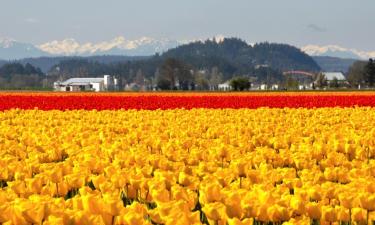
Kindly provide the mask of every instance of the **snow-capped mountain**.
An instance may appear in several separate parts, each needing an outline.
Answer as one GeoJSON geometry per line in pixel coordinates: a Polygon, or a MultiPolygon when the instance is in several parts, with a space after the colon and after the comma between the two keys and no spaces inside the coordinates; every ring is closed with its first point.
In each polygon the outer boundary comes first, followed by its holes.
{"type": "MultiPolygon", "coordinates": [[[[194,41],[203,40],[203,39],[188,40],[182,41],[166,39],[156,39],[148,37],[144,37],[134,40],[130,40],[120,36],[108,41],[104,41],[96,43],[88,42],[83,43],[70,38],[62,40],[56,40],[36,45],[28,43],[19,42],[10,38],[0,38],[0,59],[11,60],[16,59],[36,57],[47,56],[83,56],[108,55],[145,56],[163,52],[180,45],[194,41]]],[[[375,58],[375,51],[369,52],[346,48],[336,45],[318,46],[320,45],[308,45],[301,48],[303,51],[312,56],[330,56],[344,58],[364,59],[375,58]]],[[[225,37],[222,35],[217,35],[214,39],[218,42],[222,41],[225,37]]]]}
{"type": "Polygon", "coordinates": [[[139,39],[133,40],[128,40],[123,37],[118,37],[111,40],[97,43],[86,42],[88,43],[80,43],[73,39],[67,39],[60,41],[54,41],[39,45],[38,48],[50,54],[55,55],[95,55],[99,54],[118,55],[118,54],[125,55],[131,55],[135,56],[144,55],[151,55],[159,52],[159,53],[178,46],[184,42],[182,42],[166,39],[158,40],[153,38],[143,37],[139,39]]]}
{"type": "Polygon", "coordinates": [[[89,42],[85,43],[80,43],[73,39],[56,40],[38,45],[29,44],[16,41],[12,39],[0,39],[0,59],[18,59],[28,57],[53,56],[81,56],[104,55],[118,55],[141,56],[145,56],[163,52],[171,48],[177,47],[179,45],[186,43],[186,41],[180,41],[165,39],[156,39],[145,37],[134,40],[128,40],[123,37],[118,37],[109,41],[105,41],[97,43],[93,43],[89,42]]]}
{"type": "Polygon", "coordinates": [[[369,51],[369,52],[346,48],[336,45],[319,46],[317,45],[308,45],[301,48],[302,50],[303,51],[312,56],[329,56],[342,58],[346,58],[361,59],[366,60],[370,58],[375,58],[375,51],[369,51]]]}
{"type": "Polygon", "coordinates": [[[13,39],[7,38],[0,38],[0,59],[16,59],[30,57],[35,57],[46,56],[50,55],[42,50],[41,50],[37,47],[35,45],[26,43],[18,42],[13,39]]]}

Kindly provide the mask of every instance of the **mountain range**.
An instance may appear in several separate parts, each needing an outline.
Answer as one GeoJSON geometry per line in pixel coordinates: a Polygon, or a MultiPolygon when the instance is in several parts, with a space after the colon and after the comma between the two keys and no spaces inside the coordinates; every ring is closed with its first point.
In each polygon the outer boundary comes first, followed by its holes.
{"type": "MultiPolygon", "coordinates": [[[[6,60],[10,60],[26,58],[32,58],[46,56],[85,56],[108,55],[144,56],[148,56],[157,53],[161,53],[167,51],[167,50],[196,40],[183,41],[167,39],[156,39],[148,37],[144,37],[133,40],[126,39],[121,36],[108,41],[104,41],[96,43],[89,42],[81,43],[73,39],[55,40],[37,45],[33,44],[20,42],[13,39],[7,38],[0,39],[0,59],[6,60]]],[[[351,49],[335,45],[320,46],[318,45],[308,45],[301,47],[301,50],[312,56],[327,56],[343,58],[362,59],[375,58],[375,51],[371,52],[362,51],[355,49],[351,49]]],[[[215,41],[220,41],[224,38],[219,36],[215,41]]]]}
{"type": "Polygon", "coordinates": [[[301,50],[312,56],[325,56],[341,58],[348,59],[355,59],[366,60],[370,58],[375,58],[375,51],[363,51],[355,49],[351,49],[336,45],[328,45],[324,46],[314,45],[308,45],[303,47],[302,46],[301,50]]]}
{"type": "Polygon", "coordinates": [[[7,60],[47,56],[85,56],[108,55],[144,56],[154,55],[156,53],[161,53],[171,48],[174,48],[187,42],[165,39],[156,39],[145,37],[134,40],[128,40],[123,37],[118,37],[108,41],[93,43],[89,42],[85,43],[80,43],[73,39],[66,39],[59,41],[56,40],[38,45],[35,45],[27,43],[19,42],[13,39],[5,38],[0,40],[0,59],[7,60]]]}

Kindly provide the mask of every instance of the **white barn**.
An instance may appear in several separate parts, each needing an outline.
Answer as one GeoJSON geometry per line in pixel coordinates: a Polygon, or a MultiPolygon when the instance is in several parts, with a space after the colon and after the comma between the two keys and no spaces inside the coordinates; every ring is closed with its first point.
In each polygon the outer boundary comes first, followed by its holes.
{"type": "Polygon", "coordinates": [[[218,90],[221,91],[228,91],[232,90],[232,88],[229,82],[229,81],[226,82],[218,85],[218,90]]]}
{"type": "Polygon", "coordinates": [[[332,81],[336,78],[339,81],[346,81],[346,79],[344,75],[342,74],[344,73],[338,72],[323,72],[323,74],[325,78],[328,82],[332,81]]]}
{"type": "Polygon", "coordinates": [[[109,75],[104,75],[104,77],[102,78],[71,78],[65,81],[61,82],[54,82],[54,87],[55,91],[64,91],[68,92],[71,91],[75,92],[80,91],[93,91],[97,92],[111,90],[115,90],[117,86],[118,82],[116,78],[113,78],[109,75]]]}

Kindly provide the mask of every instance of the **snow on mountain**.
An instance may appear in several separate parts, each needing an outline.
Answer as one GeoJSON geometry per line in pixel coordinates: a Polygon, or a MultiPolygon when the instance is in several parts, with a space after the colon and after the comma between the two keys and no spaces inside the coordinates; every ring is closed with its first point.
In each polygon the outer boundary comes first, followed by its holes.
{"type": "Polygon", "coordinates": [[[312,56],[329,56],[343,58],[347,58],[362,59],[366,60],[370,58],[375,58],[375,51],[361,51],[356,49],[352,49],[346,48],[336,45],[328,45],[324,46],[312,45],[308,45],[301,48],[304,52],[312,56]]]}
{"type": "Polygon", "coordinates": [[[122,37],[117,37],[109,41],[105,41],[97,43],[88,42],[84,43],[81,43],[73,39],[56,40],[38,45],[19,42],[13,39],[7,38],[0,39],[0,59],[12,60],[13,59],[19,59],[29,57],[54,56],[82,56],[105,55],[118,55],[141,56],[152,55],[156,53],[160,53],[188,42],[184,41],[178,41],[166,39],[155,39],[147,37],[143,37],[135,40],[129,40],[122,37]]]}
{"type": "Polygon", "coordinates": [[[1,38],[0,41],[0,47],[3,48],[8,48],[12,47],[15,43],[16,41],[14,39],[8,38],[1,38]]]}
{"type": "Polygon", "coordinates": [[[49,54],[30,44],[26,43],[18,42],[16,40],[8,38],[0,38],[0,59],[3,59],[10,60],[28,57],[35,57],[46,56],[49,54]]]}
{"type": "MultiPolygon", "coordinates": [[[[180,41],[167,39],[156,39],[148,37],[142,37],[133,41],[120,36],[111,40],[95,43],[89,42],[81,43],[71,38],[60,40],[56,40],[38,45],[20,42],[10,38],[0,38],[0,59],[10,60],[30,57],[53,56],[82,56],[105,55],[117,55],[140,56],[152,55],[156,53],[161,53],[177,46],[194,41],[204,41],[204,39],[200,39],[180,41]]],[[[355,49],[346,48],[336,45],[328,45],[324,46],[314,45],[308,45],[301,48],[303,51],[312,56],[330,56],[344,58],[364,59],[375,58],[375,51],[366,52],[355,49]]],[[[214,40],[220,42],[224,40],[224,35],[216,35],[214,40]]]]}
{"type": "Polygon", "coordinates": [[[158,40],[152,38],[144,37],[134,40],[128,40],[123,37],[117,37],[109,41],[105,41],[97,43],[93,43],[89,42],[85,43],[80,43],[73,39],[67,39],[60,41],[55,40],[55,41],[45,43],[38,46],[38,48],[50,54],[55,55],[87,55],[106,54],[139,55],[151,55],[159,52],[159,53],[178,46],[183,42],[174,41],[166,39],[158,40]]]}

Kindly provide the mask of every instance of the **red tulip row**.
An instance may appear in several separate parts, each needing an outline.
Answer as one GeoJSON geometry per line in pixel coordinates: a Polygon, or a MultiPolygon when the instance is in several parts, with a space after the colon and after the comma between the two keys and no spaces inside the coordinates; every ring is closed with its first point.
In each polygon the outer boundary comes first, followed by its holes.
{"type": "Polygon", "coordinates": [[[305,108],[336,107],[375,106],[375,95],[318,95],[316,94],[306,95],[218,95],[213,96],[207,95],[176,96],[170,95],[163,96],[159,95],[78,95],[0,95],[0,110],[2,111],[14,108],[25,109],[32,109],[37,108],[43,110],[72,110],[76,109],[97,110],[141,109],[151,110],[160,109],[170,109],[183,108],[187,109],[198,108],[252,108],[266,107],[275,108],[297,108],[301,107],[305,108]]]}

